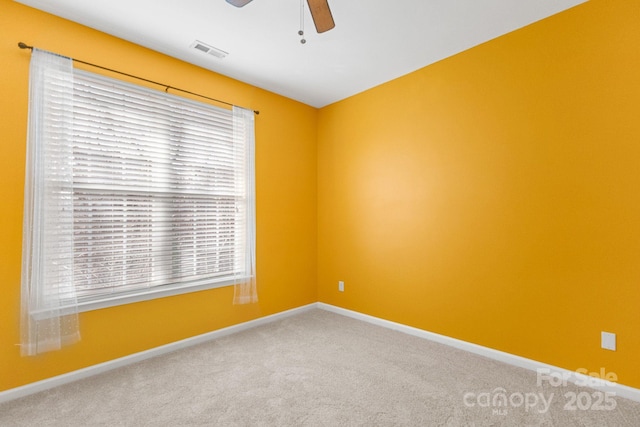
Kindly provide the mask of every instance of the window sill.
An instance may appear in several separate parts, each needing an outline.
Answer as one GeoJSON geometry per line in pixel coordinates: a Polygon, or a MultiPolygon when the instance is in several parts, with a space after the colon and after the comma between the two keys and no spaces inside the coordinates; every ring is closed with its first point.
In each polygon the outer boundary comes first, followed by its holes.
{"type": "MultiPolygon", "coordinates": [[[[162,298],[234,285],[249,279],[249,277],[241,277],[234,279],[228,279],[216,281],[206,280],[189,284],[170,285],[129,292],[111,296],[107,295],[95,300],[78,302],[77,307],[77,312],[85,312],[134,303],[152,300],[162,298]]],[[[75,310],[70,306],[63,306],[53,310],[44,309],[32,312],[31,315],[37,319],[44,319],[61,315],[73,313],[75,310]]]]}
{"type": "Polygon", "coordinates": [[[137,291],[129,293],[103,297],[98,300],[81,302],[78,303],[78,312],[83,312],[97,310],[122,305],[146,301],[189,293],[212,289],[234,285],[235,283],[242,282],[243,277],[239,279],[229,279],[221,281],[207,281],[203,283],[198,283],[186,285],[171,285],[137,291]]]}

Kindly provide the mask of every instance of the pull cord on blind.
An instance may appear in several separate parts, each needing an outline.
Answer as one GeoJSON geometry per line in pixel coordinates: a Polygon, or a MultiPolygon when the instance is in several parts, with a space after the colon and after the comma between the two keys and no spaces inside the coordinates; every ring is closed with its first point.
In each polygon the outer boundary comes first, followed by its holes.
{"type": "MultiPolygon", "coordinates": [[[[133,78],[160,86],[165,88],[165,93],[170,89],[202,98],[229,106],[234,106],[236,105],[228,102],[190,91],[182,89],[148,79],[106,67],[74,58],[65,57],[75,62],[118,74],[133,78]]],[[[21,49],[28,49],[33,51],[34,47],[20,41],[17,46],[21,49]]],[[[256,115],[260,114],[259,110],[252,110],[256,115]]],[[[55,54],[55,55],[62,56],[62,55],[55,54]]],[[[246,107],[240,107],[247,109],[246,107]]]]}
{"type": "Polygon", "coordinates": [[[34,48],[31,59],[22,272],[22,353],[31,355],[55,349],[79,339],[77,320],[78,307],[99,304],[103,307],[222,286],[235,285],[234,303],[256,303],[255,259],[254,112],[235,106],[232,111],[72,68],[72,60],[34,48]]]}

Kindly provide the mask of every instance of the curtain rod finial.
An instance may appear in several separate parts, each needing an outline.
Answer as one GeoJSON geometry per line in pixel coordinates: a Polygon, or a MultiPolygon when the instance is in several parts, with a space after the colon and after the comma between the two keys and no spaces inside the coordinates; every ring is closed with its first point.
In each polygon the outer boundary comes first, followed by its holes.
{"type": "Polygon", "coordinates": [[[29,49],[33,50],[33,47],[26,44],[22,42],[19,42],[18,45],[19,48],[22,49],[29,49]]]}

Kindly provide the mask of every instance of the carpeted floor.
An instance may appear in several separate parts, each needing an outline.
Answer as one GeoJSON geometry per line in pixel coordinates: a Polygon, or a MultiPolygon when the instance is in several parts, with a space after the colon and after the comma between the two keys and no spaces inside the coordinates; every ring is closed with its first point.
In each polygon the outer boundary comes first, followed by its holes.
{"type": "Polygon", "coordinates": [[[640,404],[617,397],[600,396],[593,389],[582,389],[570,384],[565,386],[537,385],[536,373],[504,364],[442,345],[321,310],[314,310],[263,326],[0,405],[0,426],[176,426],[199,425],[232,426],[354,426],[358,425],[383,426],[640,426],[640,404]]]}

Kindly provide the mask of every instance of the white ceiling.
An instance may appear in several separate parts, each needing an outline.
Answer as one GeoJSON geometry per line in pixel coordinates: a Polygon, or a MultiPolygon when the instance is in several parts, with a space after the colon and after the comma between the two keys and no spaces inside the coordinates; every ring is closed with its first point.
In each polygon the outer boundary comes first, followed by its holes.
{"type": "Polygon", "coordinates": [[[587,0],[328,0],[337,27],[323,34],[317,34],[305,3],[304,23],[306,44],[300,44],[300,0],[256,0],[242,8],[233,7],[223,0],[16,0],[22,3],[68,19],[216,72],[316,107],[322,107],[418,69],[479,44],[579,4],[587,0]],[[230,53],[226,58],[220,59],[190,48],[195,39],[230,53]]]}

